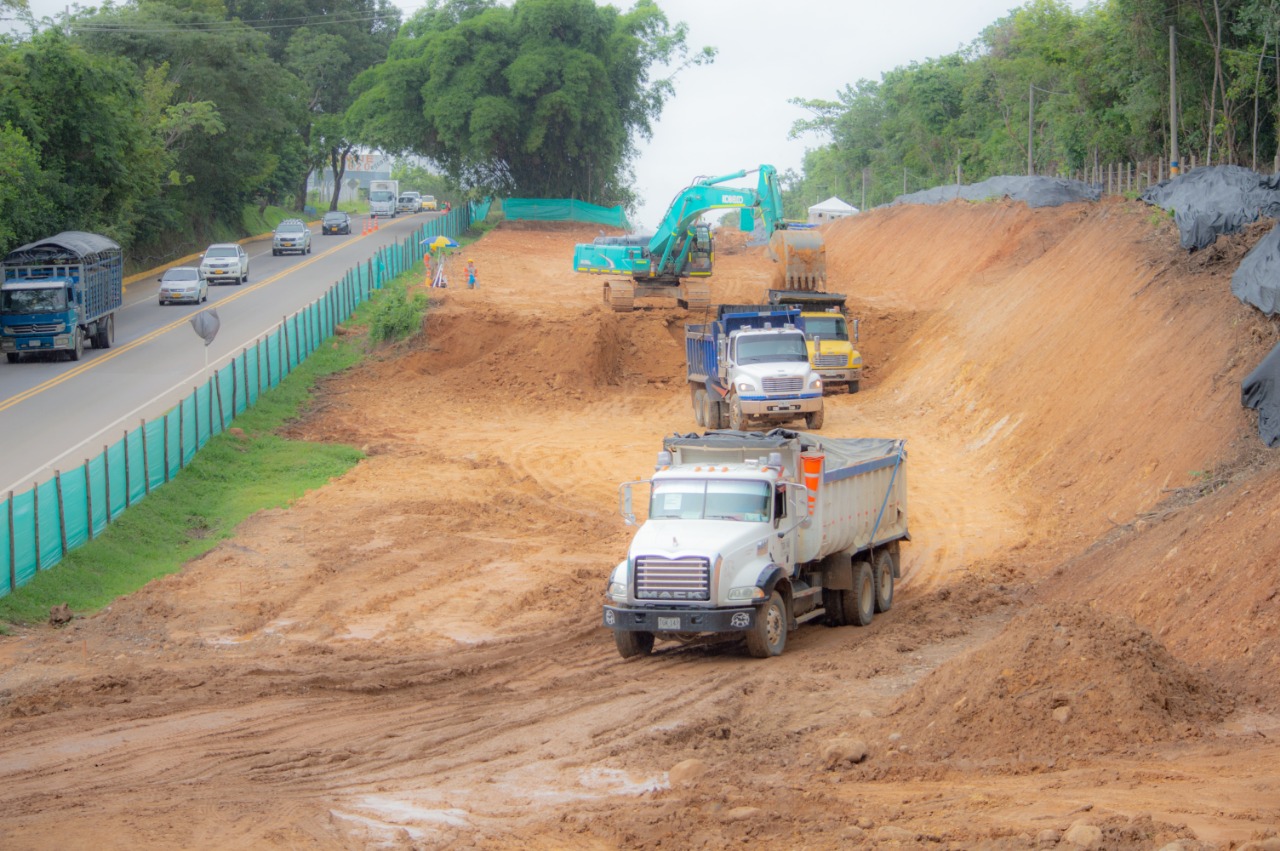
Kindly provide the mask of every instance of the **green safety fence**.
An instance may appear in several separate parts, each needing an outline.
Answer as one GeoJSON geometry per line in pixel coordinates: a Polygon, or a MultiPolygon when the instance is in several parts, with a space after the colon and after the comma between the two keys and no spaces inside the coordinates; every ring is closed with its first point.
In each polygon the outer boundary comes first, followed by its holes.
{"type": "Polygon", "coordinates": [[[522,219],[544,221],[578,221],[621,228],[628,228],[629,224],[622,206],[604,207],[572,199],[541,199],[509,198],[502,201],[503,212],[507,220],[522,219]]]}
{"type": "Polygon", "coordinates": [[[100,535],[116,517],[176,475],[211,438],[226,431],[237,416],[285,378],[326,341],[357,307],[385,284],[422,261],[428,250],[423,243],[442,235],[456,238],[471,225],[473,211],[465,205],[429,222],[399,242],[385,247],[337,281],[317,300],[282,320],[275,329],[244,348],[159,418],[142,422],[74,469],[59,472],[23,493],[10,492],[0,503],[0,597],[28,583],[39,572],[54,567],[70,551],[100,535]]]}

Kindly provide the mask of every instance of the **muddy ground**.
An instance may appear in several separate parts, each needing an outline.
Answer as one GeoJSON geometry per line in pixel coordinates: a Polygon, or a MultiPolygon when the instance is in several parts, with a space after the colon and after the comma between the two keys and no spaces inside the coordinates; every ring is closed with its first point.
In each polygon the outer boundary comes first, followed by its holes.
{"type": "MultiPolygon", "coordinates": [[[[695,428],[682,376],[684,311],[657,302],[620,316],[602,308],[598,280],[570,272],[572,246],[596,229],[504,224],[467,251],[479,267],[481,288],[439,294],[422,339],[379,351],[364,365],[329,381],[294,436],[360,445],[368,459],[286,510],[262,512],[206,557],[93,615],[0,639],[0,846],[7,848],[722,848],[937,848],[1280,849],[1280,465],[1256,437],[1256,415],[1239,407],[1240,381],[1278,340],[1277,326],[1231,296],[1229,274],[1260,229],[1187,256],[1167,220],[1138,203],[1115,201],[1042,211],[1001,203],[879,210],[826,226],[831,287],[849,293],[868,367],[860,394],[828,396],[825,435],[907,438],[911,532],[895,607],[866,628],[802,626],[779,659],[754,660],[736,642],[660,646],[653,657],[622,661],[598,621],[605,579],[630,537],[616,510],[616,484],[646,475],[664,435],[695,428]]],[[[763,251],[726,236],[718,248],[714,300],[739,303],[760,298],[772,275],[763,251]]]]}

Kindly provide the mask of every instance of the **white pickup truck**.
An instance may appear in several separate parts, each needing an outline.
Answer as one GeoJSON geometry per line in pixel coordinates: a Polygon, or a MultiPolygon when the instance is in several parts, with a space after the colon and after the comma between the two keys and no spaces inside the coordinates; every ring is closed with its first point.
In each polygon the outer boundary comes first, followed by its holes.
{"type": "Polygon", "coordinates": [[[620,485],[620,508],[629,525],[635,523],[633,487],[649,485],[648,517],[635,534],[626,559],[613,568],[607,587],[602,624],[613,631],[618,651],[624,658],[651,653],[657,639],[686,642],[715,632],[744,635],[749,652],[758,658],[782,654],[790,629],[821,616],[834,625],[869,625],[875,613],[889,611],[900,570],[899,541],[908,540],[904,440],[871,438],[830,438],[778,428],[766,434],[726,430],[666,438],[652,478],[620,485]]]}

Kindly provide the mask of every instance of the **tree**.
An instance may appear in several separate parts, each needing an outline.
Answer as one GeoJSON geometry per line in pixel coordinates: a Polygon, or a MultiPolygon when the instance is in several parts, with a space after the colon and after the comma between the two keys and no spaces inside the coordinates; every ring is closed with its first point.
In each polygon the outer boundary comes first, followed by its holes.
{"type": "Polygon", "coordinates": [[[627,13],[586,0],[518,0],[509,8],[492,0],[434,0],[408,22],[384,64],[361,75],[355,84],[359,95],[348,117],[364,142],[387,151],[415,153],[439,164],[451,181],[464,188],[536,196],[581,198],[604,204],[633,202],[626,179],[638,136],[646,138],[674,87],[674,77],[682,67],[714,59],[711,47],[690,56],[684,24],[672,26],[653,0],[641,0],[627,13]],[[657,67],[670,71],[665,77],[652,77],[657,67]]]}

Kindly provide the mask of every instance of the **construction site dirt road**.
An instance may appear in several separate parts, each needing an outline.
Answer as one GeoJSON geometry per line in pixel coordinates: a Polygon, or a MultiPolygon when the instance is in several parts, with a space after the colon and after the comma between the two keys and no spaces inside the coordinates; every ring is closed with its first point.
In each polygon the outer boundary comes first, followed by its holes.
{"type": "MultiPolygon", "coordinates": [[[[469,249],[481,272],[481,288],[436,290],[424,338],[377,352],[360,367],[328,380],[292,437],[355,444],[368,454],[355,469],[286,509],[261,512],[204,558],[93,615],[0,638],[0,846],[7,848],[726,848],[937,848],[1280,849],[1280,465],[1257,438],[1255,415],[1239,407],[1240,381],[1280,337],[1276,325],[1230,295],[1229,273],[1259,230],[1190,256],[1180,251],[1170,221],[1131,201],[1035,210],[1003,203],[881,209],[825,227],[830,282],[862,320],[863,392],[828,397],[824,435],[906,438],[911,458],[911,532],[894,610],[865,628],[804,626],[777,659],[753,660],[737,642],[660,646],[653,656],[621,661],[599,620],[605,582],[630,537],[617,511],[616,484],[646,475],[663,435],[694,430],[683,373],[682,324],[699,318],[665,304],[617,315],[600,304],[599,279],[573,275],[568,258],[595,229],[504,224],[469,249]]],[[[762,298],[772,273],[763,248],[720,243],[712,300],[744,304],[762,298]]]]}

